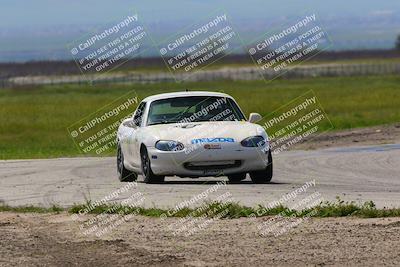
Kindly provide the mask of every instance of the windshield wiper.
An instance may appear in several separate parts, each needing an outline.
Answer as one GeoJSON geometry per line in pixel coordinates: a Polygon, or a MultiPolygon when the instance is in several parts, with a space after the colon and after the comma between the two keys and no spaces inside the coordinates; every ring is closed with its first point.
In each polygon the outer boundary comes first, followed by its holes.
{"type": "Polygon", "coordinates": [[[170,121],[165,120],[161,121],[155,122],[148,124],[149,126],[154,125],[162,124],[166,124],[179,123],[175,121],[170,121]]]}

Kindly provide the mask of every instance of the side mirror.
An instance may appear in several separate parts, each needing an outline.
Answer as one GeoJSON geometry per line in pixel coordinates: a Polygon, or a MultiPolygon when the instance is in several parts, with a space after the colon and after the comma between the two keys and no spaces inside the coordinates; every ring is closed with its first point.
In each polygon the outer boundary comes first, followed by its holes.
{"type": "Polygon", "coordinates": [[[127,118],[129,119],[125,119],[122,124],[126,127],[132,128],[136,128],[137,127],[134,122],[132,118],[127,118]]]}
{"type": "Polygon", "coordinates": [[[261,120],[262,118],[260,114],[256,113],[250,113],[249,118],[249,120],[247,120],[251,123],[255,123],[261,120]]]}

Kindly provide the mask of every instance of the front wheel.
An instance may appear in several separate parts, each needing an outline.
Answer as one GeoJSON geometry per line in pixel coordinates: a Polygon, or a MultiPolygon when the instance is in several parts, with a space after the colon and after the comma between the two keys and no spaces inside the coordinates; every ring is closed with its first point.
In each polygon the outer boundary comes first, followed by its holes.
{"type": "Polygon", "coordinates": [[[238,173],[236,174],[228,175],[229,183],[239,183],[246,178],[246,173],[238,173]]]}
{"type": "Polygon", "coordinates": [[[144,178],[144,182],[147,183],[163,183],[165,177],[163,176],[156,175],[152,172],[150,159],[148,155],[147,149],[144,146],[141,150],[141,160],[142,170],[144,178]]]}
{"type": "Polygon", "coordinates": [[[120,146],[118,143],[117,154],[117,169],[118,177],[121,182],[131,182],[136,181],[137,177],[137,174],[125,168],[124,163],[124,157],[120,146]]]}
{"type": "Polygon", "coordinates": [[[263,183],[268,183],[271,181],[273,174],[273,164],[271,150],[269,150],[268,159],[268,165],[265,169],[260,171],[256,171],[250,172],[250,176],[253,182],[254,183],[258,184],[263,183]]]}

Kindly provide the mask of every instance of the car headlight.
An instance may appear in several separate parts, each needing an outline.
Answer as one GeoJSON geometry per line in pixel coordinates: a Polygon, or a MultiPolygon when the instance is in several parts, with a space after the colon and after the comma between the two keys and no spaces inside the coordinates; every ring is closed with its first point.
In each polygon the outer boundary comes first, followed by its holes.
{"type": "Polygon", "coordinates": [[[159,140],[161,141],[157,141],[155,145],[156,148],[163,151],[177,151],[182,150],[184,149],[184,145],[182,143],[175,141],[159,140]]]}
{"type": "Polygon", "coordinates": [[[266,141],[264,137],[260,136],[250,136],[252,137],[245,138],[245,139],[241,141],[241,145],[245,147],[264,147],[266,143],[266,141]]]}

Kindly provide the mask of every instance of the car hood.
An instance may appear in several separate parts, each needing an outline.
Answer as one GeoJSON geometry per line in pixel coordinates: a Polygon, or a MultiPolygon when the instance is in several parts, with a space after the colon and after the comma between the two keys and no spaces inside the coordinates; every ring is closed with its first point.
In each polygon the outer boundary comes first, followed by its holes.
{"type": "Polygon", "coordinates": [[[224,142],[225,138],[230,138],[234,140],[234,142],[239,142],[250,136],[261,135],[266,137],[266,134],[263,128],[259,125],[243,121],[218,121],[216,122],[199,122],[175,124],[164,124],[154,125],[146,127],[146,133],[147,137],[153,139],[153,141],[162,140],[169,140],[178,141],[184,144],[188,144],[193,143],[193,140],[198,139],[203,139],[203,143],[214,138],[211,142],[224,142]],[[220,139],[215,139],[216,138],[222,138],[220,139]]]}

